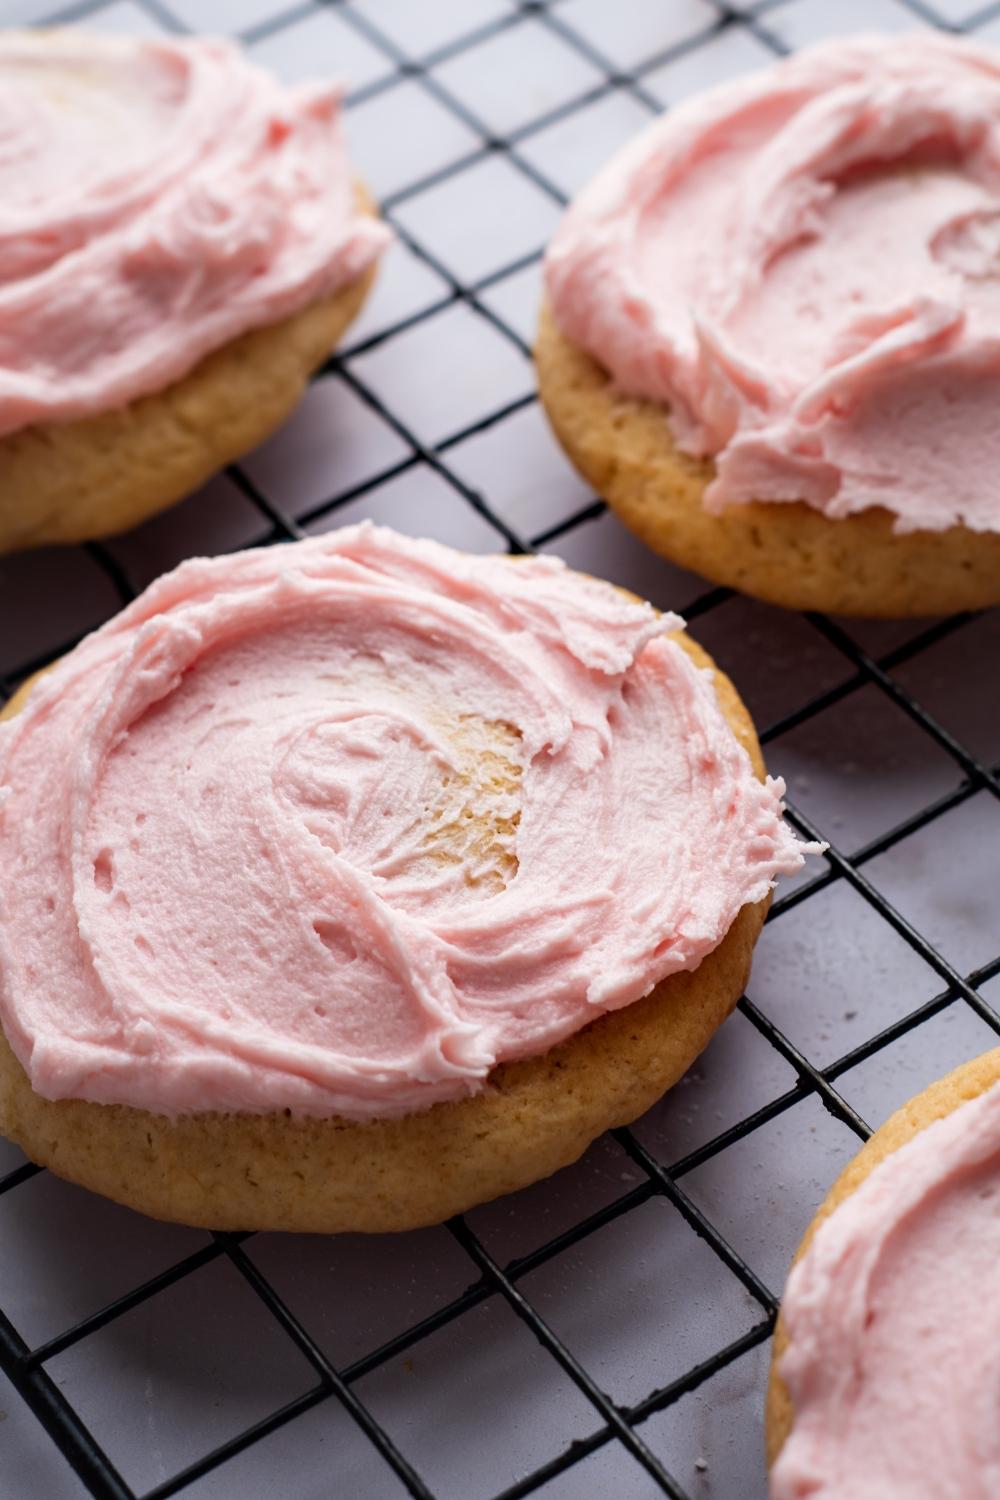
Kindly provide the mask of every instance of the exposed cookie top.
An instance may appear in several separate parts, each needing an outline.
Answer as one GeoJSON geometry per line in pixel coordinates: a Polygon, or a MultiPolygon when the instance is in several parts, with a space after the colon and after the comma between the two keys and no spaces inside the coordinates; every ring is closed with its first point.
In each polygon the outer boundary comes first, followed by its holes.
{"type": "Polygon", "coordinates": [[[960,525],[1000,532],[1000,499],[994,415],[1000,388],[1000,53],[935,34],[832,40],[744,80],[730,82],[662,116],[616,157],[574,203],[552,242],[545,269],[549,300],[561,331],[605,366],[626,393],[666,403],[673,435],[686,453],[715,458],[716,472],[703,501],[712,513],[749,501],[805,501],[835,519],[878,505],[893,513],[897,531],[960,525]]]}
{"type": "Polygon", "coordinates": [[[986,1500],[996,1493],[1000,1472],[1000,1430],[997,1403],[1000,1386],[1000,1082],[920,1130],[886,1158],[819,1225],[806,1252],[791,1273],[781,1309],[787,1344],[778,1366],[794,1407],[794,1422],[771,1472],[772,1500],[986,1500]]]}
{"type": "Polygon", "coordinates": [[[628,1005],[672,972],[692,968],[721,941],[741,906],[764,897],[776,873],[799,868],[803,851],[781,818],[781,782],[761,783],[724,717],[711,680],[667,634],[681,623],[548,559],[473,557],[365,525],[304,543],[183,564],[63,659],[0,732],[0,1015],[10,1043],[40,1095],[132,1104],[166,1113],[220,1108],[388,1116],[474,1091],[495,1063],[543,1052],[602,1012],[628,1005]]]}
{"type": "Polygon", "coordinates": [[[389,231],[359,209],[342,135],[340,90],[326,83],[285,88],[228,42],[209,39],[147,41],[103,38],[57,31],[0,34],[0,435],[36,422],[78,418],[162,389],[188,372],[203,356],[252,328],[279,321],[360,276],[386,244],[389,231]]]}

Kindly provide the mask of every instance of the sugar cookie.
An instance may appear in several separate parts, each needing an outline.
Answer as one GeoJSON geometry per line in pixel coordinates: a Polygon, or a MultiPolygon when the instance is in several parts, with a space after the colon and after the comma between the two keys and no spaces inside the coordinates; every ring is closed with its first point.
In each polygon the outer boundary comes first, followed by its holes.
{"type": "Polygon", "coordinates": [[[740,996],[775,874],[800,868],[804,852],[781,817],[781,783],[765,779],[753,728],[733,689],[669,616],[546,558],[472,557],[364,524],[294,545],[183,563],[30,687],[0,730],[0,1016],[4,1032],[0,1117],[4,1131],[53,1170],[155,1215],[218,1227],[387,1229],[429,1222],[538,1178],[575,1158],[599,1131],[634,1118],[685,1070],[740,996]]]}

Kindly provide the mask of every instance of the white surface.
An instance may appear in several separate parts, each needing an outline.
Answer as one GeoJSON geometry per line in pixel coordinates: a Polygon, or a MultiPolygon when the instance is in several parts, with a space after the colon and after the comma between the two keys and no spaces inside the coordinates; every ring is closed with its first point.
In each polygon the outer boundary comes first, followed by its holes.
{"type": "Polygon", "coordinates": [[[433,74],[450,92],[498,134],[509,133],[575,97],[602,84],[605,75],[558,36],[536,20],[526,19],[460,52],[437,66],[433,74]],[[517,88],[511,87],[511,79],[517,77],[517,88]]]}
{"type": "Polygon", "coordinates": [[[678,103],[698,91],[716,86],[744,73],[767,66],[772,56],[767,46],[748,29],[737,24],[719,31],[691,52],[687,52],[648,73],[643,80],[645,88],[665,106],[678,103]]]}
{"type": "Polygon", "coordinates": [[[348,138],[358,171],[372,192],[380,198],[396,192],[417,180],[427,178],[452,163],[477,151],[481,145],[479,136],[415,82],[406,80],[358,104],[348,115],[348,138]]]}
{"type": "Polygon", "coordinates": [[[192,29],[219,34],[237,34],[271,21],[290,8],[286,0],[245,0],[164,0],[165,9],[181,24],[192,29]]]}
{"type": "Polygon", "coordinates": [[[392,45],[409,58],[422,58],[454,44],[497,19],[509,15],[509,5],[503,0],[450,0],[421,0],[417,5],[411,0],[364,0],[358,8],[392,45]]]}
{"type": "MultiPolygon", "coordinates": [[[[345,344],[344,369],[324,372],[283,430],[246,459],[245,470],[281,514],[316,531],[366,516],[477,551],[502,546],[500,534],[462,495],[466,485],[525,539],[564,526],[548,550],[681,611],[706,592],[703,582],[652,555],[607,514],[571,525],[593,498],[562,457],[534,401],[496,415],[531,395],[534,377],[526,355],[470,302],[454,300],[447,278],[492,278],[478,299],[529,343],[540,289],[538,256],[560,207],[487,139],[516,126],[521,157],[567,194],[652,115],[650,96],[668,104],[768,58],[767,32],[793,46],[849,25],[911,25],[904,0],[789,0],[722,29],[710,0],[557,0],[553,13],[583,39],[583,50],[504,0],[361,0],[330,8],[269,0],[159,0],[163,8],[208,30],[253,30],[255,55],[290,80],[333,71],[364,92],[347,117],[357,164],[377,193],[402,193],[394,214],[416,246],[398,244],[384,262],[376,290],[345,344]],[[432,59],[431,76],[473,114],[460,121],[419,77],[398,79],[391,50],[432,59]],[[589,43],[618,68],[639,67],[643,89],[605,80],[585,50],[589,43]],[[445,475],[416,460],[409,438],[442,448],[445,475]],[[422,190],[418,181],[470,157],[464,169],[422,190]],[[495,35],[482,32],[498,16],[511,23],[495,35]]],[[[52,1361],[51,1372],[139,1492],[313,1385],[315,1376],[226,1261],[218,1260],[52,1361]]],[[[485,1500],[601,1426],[600,1416],[496,1296],[359,1380],[356,1390],[440,1500],[485,1500]]],[[[743,1014],[734,1015],[679,1086],[634,1127],[638,1140],[665,1166],[708,1147],[710,1155],[680,1180],[684,1191],[776,1294],[802,1229],[857,1139],[812,1096],[799,1099],[732,1147],[711,1154],[713,1139],[796,1088],[796,1071],[743,1014]]],[[[613,1400],[638,1402],[758,1324],[761,1313],[741,1285],[666,1200],[651,1199],[520,1278],[520,1288],[613,1400]]],[[[842,879],[777,914],[760,941],[748,998],[812,1064],[827,1068],[943,991],[941,978],[842,879]]],[[[29,1341],[44,1340],[209,1241],[202,1233],[157,1225],[43,1175],[0,1197],[0,1304],[29,1341]]],[[[767,756],[797,805],[848,855],[961,783],[959,766],[881,692],[869,685],[771,741],[767,756]]],[[[246,1250],[332,1361],[343,1367],[462,1294],[477,1272],[445,1229],[383,1239],[256,1236],[246,1250]]],[[[981,791],[863,867],[863,874],[963,972],[996,956],[1000,911],[995,870],[1000,805],[981,791]]],[[[766,1500],[760,1428],[769,1348],[761,1344],[637,1429],[692,1500],[766,1500]]],[[[330,1399],[182,1493],[198,1500],[328,1500],[332,1494],[391,1500],[405,1492],[356,1426],[330,1399]]],[[[695,632],[737,682],[761,729],[854,676],[853,666],[804,619],[734,597],[698,618],[695,632]]],[[[0,674],[61,647],[114,612],[119,596],[96,558],[79,548],[0,558],[0,674]]],[[[620,1144],[605,1138],[556,1178],[468,1215],[470,1224],[501,1263],[527,1254],[644,1182],[620,1144]]],[[[990,614],[896,669],[896,680],[989,765],[1000,759],[1000,709],[981,672],[996,657],[1000,614],[990,614]]],[[[841,1096],[873,1126],[933,1077],[995,1043],[995,1034],[961,999],[863,1061],[835,1071],[841,1096]]],[[[231,477],[225,477],[108,548],[136,588],[187,555],[261,542],[270,526],[231,477]]],[[[13,1500],[78,1500],[83,1491],[27,1409],[0,1378],[0,1489],[13,1500]]],[[[616,1441],[537,1490],[543,1500],[651,1500],[660,1490],[616,1441]]],[[[87,9],[80,24],[158,30],[141,0],[87,9]]],[[[850,635],[877,656],[912,638],[920,626],[851,623],[850,635]]],[[[54,14],[52,0],[8,0],[3,20],[32,22],[54,14]]],[[[966,13],[965,0],[938,0],[945,20],[966,13]]],[[[21,1159],[0,1141],[0,1172],[21,1159]]],[[[983,987],[996,1005],[1000,980],[983,987]]]]}
{"type": "Polygon", "coordinates": [[[626,90],[616,89],[605,94],[584,110],[565,115],[527,138],[520,148],[525,158],[542,172],[569,198],[604,162],[652,118],[652,113],[626,90]]]}
{"type": "Polygon", "coordinates": [[[101,35],[124,35],[136,37],[153,38],[169,34],[169,29],[148,13],[134,0],[113,0],[113,2],[90,15],[84,15],[78,24],[82,30],[101,35]]]}
{"type": "Polygon", "coordinates": [[[920,23],[902,0],[831,0],[787,0],[762,18],[767,29],[788,47],[797,48],[832,36],[861,31],[880,31],[888,33],[916,29],[920,23]]]}
{"type": "Polygon", "coordinates": [[[533,375],[527,361],[504,335],[463,303],[435,314],[351,361],[351,368],[415,435],[418,440],[435,443],[468,427],[486,413],[528,394],[533,388],[533,375]]]}
{"type": "Polygon", "coordinates": [[[342,79],[348,88],[355,91],[393,73],[393,64],[388,57],[328,6],[309,11],[301,18],[266,35],[251,46],[250,51],[254,60],[270,69],[288,83],[328,76],[342,79]]]}
{"type": "Polygon", "coordinates": [[[718,13],[709,0],[672,0],[666,5],[649,4],[649,0],[615,0],[611,5],[605,0],[568,0],[560,9],[560,18],[618,68],[633,67],[677,44],[706,31],[717,22],[718,13]]]}
{"type": "Polygon", "coordinates": [[[396,216],[399,223],[436,256],[457,279],[474,283],[526,254],[539,251],[554,229],[560,215],[556,204],[502,156],[494,155],[470,165],[401,205],[396,216]]]}

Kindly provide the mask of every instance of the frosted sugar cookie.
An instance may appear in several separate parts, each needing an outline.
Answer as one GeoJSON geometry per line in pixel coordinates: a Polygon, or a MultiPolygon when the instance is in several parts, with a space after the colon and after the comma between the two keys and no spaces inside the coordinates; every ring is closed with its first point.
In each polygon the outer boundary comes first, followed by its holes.
{"type": "Polygon", "coordinates": [[[130,526],[180,498],[278,426],[360,307],[389,233],[368,211],[351,174],[343,139],[339,89],[317,84],[285,89],[228,43],[209,39],[136,41],[53,31],[0,35],[0,551],[105,536],[130,526]]]}
{"type": "Polygon", "coordinates": [[[986,1500],[996,1492],[1000,1466],[1000,1428],[997,1404],[1000,1387],[1000,1048],[962,1066],[911,1100],[877,1131],[835,1184],[803,1241],[787,1286],[777,1332],[767,1415],[772,1497],[781,1500],[986,1500]]]}
{"type": "Polygon", "coordinates": [[[393,1229],[429,1222],[534,1180],[573,1160],[602,1129],[634,1119],[683,1073],[740,996],[775,875],[800,868],[804,852],[781,817],[782,784],[764,777],[754,730],[732,687],[680,630],[681,622],[552,560],[475,557],[364,525],[302,543],[182,564],[30,686],[0,729],[0,1015],[0,1128],[55,1172],[158,1216],[217,1227],[393,1229]]]}
{"type": "Polygon", "coordinates": [[[706,577],[782,605],[868,615],[921,615],[978,607],[1000,601],[1000,466],[994,453],[1000,392],[1000,52],[931,33],[833,40],[670,110],[617,155],[571,206],[547,253],[545,305],[536,350],[541,395],[555,432],[580,472],[649,546],[706,577]]]}

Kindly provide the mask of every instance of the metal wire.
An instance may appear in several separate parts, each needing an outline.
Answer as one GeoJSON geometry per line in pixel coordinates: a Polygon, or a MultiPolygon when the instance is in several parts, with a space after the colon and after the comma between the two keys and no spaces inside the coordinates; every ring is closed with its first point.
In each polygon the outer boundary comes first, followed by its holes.
{"type": "MultiPolygon", "coordinates": [[[[308,1389],[144,1494],[141,1500],[166,1500],[323,1402],[339,1403],[410,1495],[433,1500],[433,1491],[356,1393],[357,1382],[493,1297],[503,1300],[587,1399],[597,1419],[594,1428],[498,1494],[495,1500],[516,1500],[537,1493],[609,1442],[621,1444],[643,1468],[656,1489],[676,1500],[689,1498],[642,1437],[642,1423],[693,1391],[770,1337],[777,1308],[777,1289],[766,1286],[680,1185],[684,1177],[811,1096],[863,1140],[870,1129],[835,1086],[840,1076],[951,1007],[965,1005],[1000,1035],[1000,1018],[979,988],[1000,973],[1000,956],[968,975],[960,972],[898,912],[863,872],[866,864],[981,791],[1000,798],[1000,768],[984,764],[900,684],[893,671],[946,637],[969,627],[971,615],[936,622],[876,660],[839,624],[812,614],[808,623],[844,659],[844,677],[762,729],[761,741],[769,744],[868,686],[884,696],[955,763],[954,787],[862,848],[846,853],[831,845],[824,870],[773,903],[770,922],[837,882],[848,884],[941,978],[940,993],[822,1069],[814,1066],[754,1003],[741,999],[741,1014],[795,1072],[795,1085],[671,1165],[660,1163],[627,1128],[614,1137],[642,1175],[641,1182],[521,1258],[500,1266],[463,1218],[448,1225],[474,1276],[467,1290],[340,1369],[243,1250],[247,1235],[216,1235],[203,1247],[32,1349],[0,1309],[0,1366],[93,1496],[101,1500],[139,1500],[48,1372],[49,1361],[214,1261],[228,1260],[257,1300],[261,1318],[272,1321],[311,1366],[316,1380],[308,1389]],[[572,1353],[520,1288],[524,1277],[656,1197],[678,1212],[757,1306],[760,1318],[746,1333],[633,1406],[617,1405],[572,1353]]],[[[474,283],[461,280],[397,218],[396,211],[419,193],[496,154],[558,206],[566,198],[519,149],[539,130],[573,116],[606,95],[621,91],[652,115],[662,107],[643,83],[653,70],[702,46],[728,27],[740,24],[777,55],[785,49],[767,22],[782,0],[736,7],[714,0],[716,18],[700,32],[623,72],[575,29],[560,0],[521,0],[490,21],[424,56],[410,56],[374,23],[359,0],[328,0],[340,18],[386,57],[387,73],[348,99],[351,108],[411,78],[481,142],[466,156],[386,197],[382,211],[411,253],[430,267],[447,292],[424,309],[336,353],[321,373],[333,372],[392,429],[408,450],[402,459],[290,520],[238,464],[226,472],[269,527],[263,541],[278,544],[302,536],[309,525],[421,464],[429,468],[496,531],[498,545],[523,553],[570,532],[603,512],[603,502],[592,498],[568,519],[532,536],[513,528],[448,462],[453,447],[535,401],[533,394],[499,406],[435,444],[425,443],[359,374],[353,360],[456,304],[462,304],[527,358],[530,353],[521,335],[484,300],[484,292],[541,259],[542,246],[474,283]],[[433,66],[522,23],[531,16],[600,71],[601,80],[578,96],[500,138],[431,71],[433,66]]],[[[97,543],[86,548],[123,603],[135,595],[113,553],[97,543]]],[[[963,31],[1000,13],[1000,3],[986,6],[962,27],[949,25],[926,0],[901,0],[917,20],[963,31]]],[[[75,645],[71,639],[0,677],[0,702],[23,680],[75,645]]],[[[315,11],[310,3],[297,5],[245,33],[245,40],[259,40],[315,11]]],[[[54,11],[46,21],[72,23],[103,10],[107,0],[81,0],[54,11]]],[[[707,615],[730,599],[727,589],[707,589],[684,611],[690,620],[707,615]]],[[[135,0],[150,18],[169,31],[184,31],[164,0],[135,0]]],[[[0,1194],[14,1194],[41,1170],[27,1163],[0,1178],[0,1194]]],[[[827,836],[792,806],[789,819],[806,836],[827,836]]]]}

